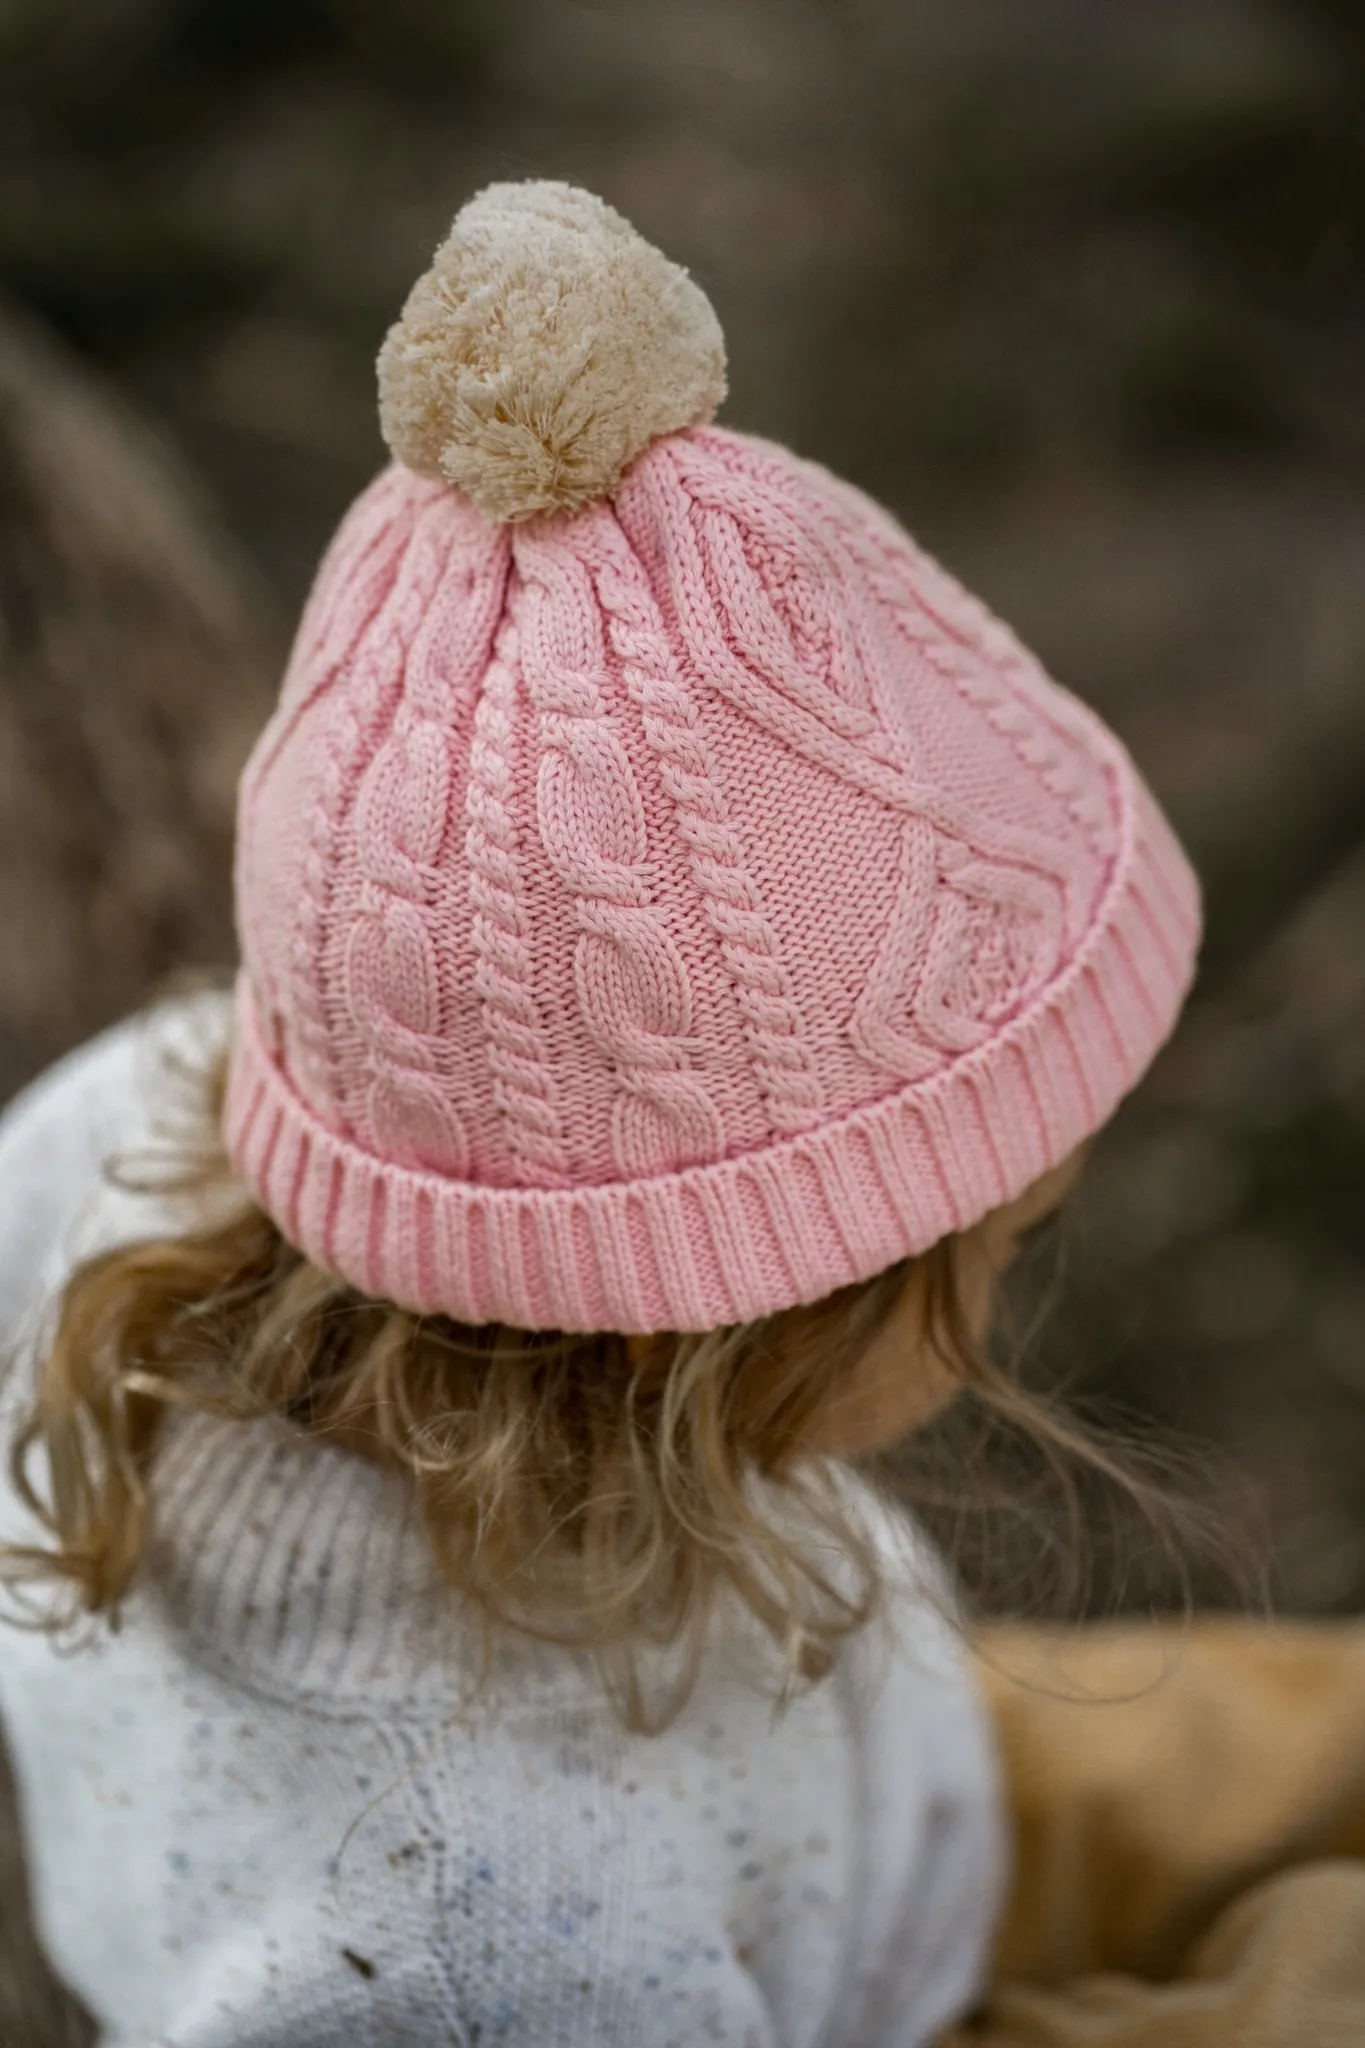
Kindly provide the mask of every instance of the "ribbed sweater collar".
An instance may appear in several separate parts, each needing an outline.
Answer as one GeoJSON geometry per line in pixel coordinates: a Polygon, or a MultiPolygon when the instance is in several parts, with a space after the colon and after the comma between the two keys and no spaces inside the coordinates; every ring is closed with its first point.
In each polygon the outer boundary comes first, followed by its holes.
{"type": "MultiPolygon", "coordinates": [[[[439,1572],[421,1527],[414,1495],[403,1479],[351,1453],[305,1440],[283,1422],[225,1423],[201,1416],[180,1416],[168,1427],[153,1474],[156,1531],[137,1596],[161,1628],[183,1637],[194,1661],[268,1694],[308,1700],[321,1709],[423,1713],[458,1703],[481,1669],[482,1631],[439,1572]]],[[[537,1646],[518,1644],[518,1661],[537,1646]]],[[[563,1671],[568,1659],[544,1659],[563,1671]]]]}

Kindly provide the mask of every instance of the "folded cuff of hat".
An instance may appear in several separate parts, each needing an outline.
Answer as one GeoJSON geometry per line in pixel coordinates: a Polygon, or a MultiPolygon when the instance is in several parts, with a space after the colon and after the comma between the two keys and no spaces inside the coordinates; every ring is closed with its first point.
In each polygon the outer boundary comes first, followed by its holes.
{"type": "Polygon", "coordinates": [[[248,1187],[299,1251],[370,1295],[468,1323],[585,1331],[705,1330],[759,1318],[868,1278],[1007,1203],[1099,1129],[1169,1035],[1192,975],[1199,930],[1198,884],[1166,823],[1135,775],[1126,794],[1126,827],[1093,925],[1065,967],[1008,1025],[940,1071],[831,1122],[738,1156],[645,1178],[582,1186],[487,1186],[387,1162],[322,1124],[268,1051],[245,976],[240,980],[225,1119],[229,1154],[248,1187]]]}

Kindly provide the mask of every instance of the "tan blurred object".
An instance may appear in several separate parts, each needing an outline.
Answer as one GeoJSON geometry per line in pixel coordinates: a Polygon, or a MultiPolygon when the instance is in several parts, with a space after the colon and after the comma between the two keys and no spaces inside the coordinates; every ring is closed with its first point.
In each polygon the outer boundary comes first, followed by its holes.
{"type": "Polygon", "coordinates": [[[1123,1624],[1075,1633],[1002,1627],[982,1632],[983,1672],[998,1723],[1018,1839],[1018,1863],[987,2012],[949,2037],[943,2048],[1359,2048],[1365,2041],[1365,1624],[1199,1621],[1187,1631],[1123,1624]]]}
{"type": "Polygon", "coordinates": [[[37,327],[0,309],[0,926],[7,942],[0,984],[0,1100],[60,1051],[129,1010],[170,967],[231,959],[229,886],[232,798],[237,766],[269,706],[275,680],[262,654],[261,605],[223,536],[156,437],[37,327]]]}

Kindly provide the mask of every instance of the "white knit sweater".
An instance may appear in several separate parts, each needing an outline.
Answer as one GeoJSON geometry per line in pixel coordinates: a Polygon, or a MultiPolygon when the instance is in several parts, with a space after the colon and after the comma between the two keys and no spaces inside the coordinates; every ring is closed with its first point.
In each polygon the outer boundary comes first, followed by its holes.
{"type": "MultiPolygon", "coordinates": [[[[78,1651],[0,1623],[0,1706],[17,1767],[40,1927],[55,1966],[99,2018],[108,2048],[429,2048],[440,2042],[471,2048],[701,2048],[909,2048],[928,2039],[971,2000],[998,1897],[1002,1857],[991,1755],[979,1706],[951,1631],[913,1582],[934,1579],[933,1561],[888,1517],[885,1540],[905,1578],[890,1628],[867,1631],[825,1683],[776,1716],[721,1633],[685,1717],[655,1739],[623,1733],[584,1666],[565,1653],[505,1640],[477,1692],[482,1638],[432,1567],[400,1478],[274,1425],[227,1425],[193,1417],[169,1431],[155,1465],[156,1543],[118,1634],[96,1623],[78,1651]]],[[[158,1228],[158,1202],[110,1187],[102,1163],[148,1144],[164,1098],[163,1043],[222,1031],[226,1013],[214,1001],[117,1029],[66,1061],[12,1106],[0,1127],[0,1318],[19,1339],[4,1391],[5,1438],[33,1371],[35,1321],[77,1256],[158,1228]]],[[[0,1537],[33,1533],[7,1483],[0,1495],[0,1537]]]]}

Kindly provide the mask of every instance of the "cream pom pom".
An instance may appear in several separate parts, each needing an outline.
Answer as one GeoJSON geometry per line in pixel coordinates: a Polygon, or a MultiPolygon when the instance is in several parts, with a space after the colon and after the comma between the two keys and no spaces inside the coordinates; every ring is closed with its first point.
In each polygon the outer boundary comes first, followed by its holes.
{"type": "Polygon", "coordinates": [[[491,185],[464,206],[383,344],[378,361],[381,428],[392,453],[410,469],[454,484],[494,521],[512,521],[613,496],[625,467],[659,436],[711,419],[726,392],[723,336],[710,302],[686,272],[645,241],[623,217],[591,193],[562,182],[491,185]]]}

